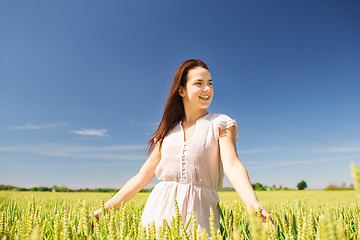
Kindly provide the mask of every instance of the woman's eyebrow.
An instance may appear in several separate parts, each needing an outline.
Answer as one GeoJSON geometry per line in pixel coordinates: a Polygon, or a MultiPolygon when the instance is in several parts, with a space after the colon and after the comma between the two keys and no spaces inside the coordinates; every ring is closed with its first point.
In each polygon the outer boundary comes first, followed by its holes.
{"type": "MultiPolygon", "coordinates": [[[[205,81],[202,79],[195,79],[195,81],[205,81]]],[[[210,79],[206,81],[211,81],[212,82],[214,80],[210,79]]]]}

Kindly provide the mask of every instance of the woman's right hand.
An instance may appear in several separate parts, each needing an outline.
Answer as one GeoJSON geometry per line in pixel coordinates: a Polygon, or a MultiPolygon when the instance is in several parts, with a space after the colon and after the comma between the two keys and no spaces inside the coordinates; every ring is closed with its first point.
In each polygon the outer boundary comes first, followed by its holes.
{"type": "Polygon", "coordinates": [[[268,211],[267,211],[265,207],[259,204],[256,206],[258,207],[258,211],[260,211],[260,215],[262,220],[263,225],[267,224],[266,223],[267,218],[269,217],[271,226],[272,226],[273,232],[276,233],[276,230],[274,222],[272,218],[271,217],[271,213],[270,215],[268,211]]]}
{"type": "Polygon", "coordinates": [[[91,217],[94,217],[98,223],[99,219],[99,217],[101,213],[102,209],[100,209],[96,210],[92,215],[90,212],[89,217],[91,220],[91,217]]]}

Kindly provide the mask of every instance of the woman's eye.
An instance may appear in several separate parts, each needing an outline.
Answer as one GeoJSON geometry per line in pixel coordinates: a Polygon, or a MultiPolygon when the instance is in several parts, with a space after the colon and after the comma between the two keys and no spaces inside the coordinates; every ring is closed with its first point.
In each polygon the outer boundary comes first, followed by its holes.
{"type": "Polygon", "coordinates": [[[208,84],[211,86],[214,84],[211,82],[208,84]]]}
{"type": "Polygon", "coordinates": [[[201,85],[201,83],[199,82],[197,82],[196,85],[201,85]]]}

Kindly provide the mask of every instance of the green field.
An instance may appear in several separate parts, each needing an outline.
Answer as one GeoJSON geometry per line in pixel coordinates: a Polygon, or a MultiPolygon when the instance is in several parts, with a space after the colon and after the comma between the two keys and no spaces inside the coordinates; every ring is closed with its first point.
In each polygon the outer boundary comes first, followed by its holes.
{"type": "MultiPolygon", "coordinates": [[[[156,239],[198,239],[208,239],[208,235],[205,231],[201,233],[193,230],[194,217],[188,226],[181,223],[179,216],[159,230],[157,234],[152,224],[146,229],[140,226],[141,213],[149,193],[139,193],[123,208],[102,216],[98,224],[87,217],[89,213],[98,208],[112,196],[108,193],[68,193],[0,191],[0,239],[156,239]],[[184,229],[188,229],[186,235],[184,229]]],[[[276,227],[276,233],[272,232],[269,226],[262,226],[255,215],[248,215],[238,195],[234,192],[220,192],[220,206],[224,216],[220,221],[221,229],[208,229],[213,239],[360,239],[359,229],[360,223],[360,205],[357,191],[324,191],[306,190],[304,191],[265,191],[257,192],[258,199],[272,214],[276,227]]]]}

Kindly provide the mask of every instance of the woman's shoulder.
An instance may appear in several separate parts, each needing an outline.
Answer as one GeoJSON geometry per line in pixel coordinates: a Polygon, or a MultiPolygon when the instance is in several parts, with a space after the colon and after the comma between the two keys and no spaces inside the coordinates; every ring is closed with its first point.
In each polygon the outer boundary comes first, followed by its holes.
{"type": "Polygon", "coordinates": [[[220,128],[221,129],[224,130],[233,126],[235,127],[236,139],[237,141],[238,137],[238,126],[237,121],[225,114],[221,114],[213,113],[211,117],[215,133],[216,133],[217,137],[219,137],[218,133],[220,128]]]}
{"type": "Polygon", "coordinates": [[[234,119],[225,114],[213,113],[211,114],[211,118],[215,124],[216,123],[227,121],[235,121],[234,119]]]}

